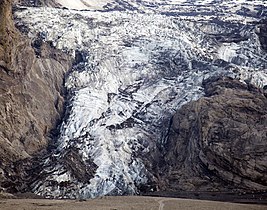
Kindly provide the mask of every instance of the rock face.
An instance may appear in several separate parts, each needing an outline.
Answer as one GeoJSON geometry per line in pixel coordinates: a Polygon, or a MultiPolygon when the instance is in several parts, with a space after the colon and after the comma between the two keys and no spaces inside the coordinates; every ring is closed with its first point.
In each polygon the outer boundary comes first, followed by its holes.
{"type": "Polygon", "coordinates": [[[16,57],[16,49],[19,50],[17,47],[19,44],[19,39],[18,34],[15,29],[14,26],[12,19],[12,12],[11,7],[12,1],[10,0],[1,0],[0,3],[0,16],[1,20],[0,27],[0,64],[1,68],[4,68],[7,72],[7,69],[12,70],[10,69],[14,70],[11,65],[15,62],[14,58],[16,57]]]}
{"type": "Polygon", "coordinates": [[[0,27],[0,94],[0,115],[1,119],[0,124],[0,186],[8,189],[14,187],[12,183],[16,182],[18,177],[22,177],[24,172],[22,168],[17,166],[16,161],[29,159],[35,154],[46,148],[48,144],[53,138],[51,132],[58,124],[61,119],[63,111],[64,96],[63,82],[65,72],[70,68],[71,60],[68,56],[64,55],[59,51],[52,48],[47,44],[39,40],[35,41],[34,49],[31,45],[30,41],[23,37],[15,28],[13,24],[11,9],[11,1],[0,1],[0,18],[1,22],[0,27]]]}
{"type": "Polygon", "coordinates": [[[249,191],[254,190],[267,190],[267,102],[266,93],[250,85],[244,84],[229,78],[217,79],[212,78],[204,82],[205,96],[196,101],[183,106],[173,117],[168,140],[166,146],[166,155],[164,159],[166,166],[164,171],[163,180],[167,180],[167,189],[176,190],[219,190],[240,189],[249,191]]]}

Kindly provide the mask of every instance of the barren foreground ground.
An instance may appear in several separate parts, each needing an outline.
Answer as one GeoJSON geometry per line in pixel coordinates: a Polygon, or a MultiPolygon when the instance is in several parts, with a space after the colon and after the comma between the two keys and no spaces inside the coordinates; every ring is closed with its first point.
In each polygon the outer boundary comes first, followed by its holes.
{"type": "Polygon", "coordinates": [[[246,210],[267,210],[267,205],[258,205],[238,204],[222,202],[191,200],[182,199],[174,198],[168,198],[142,197],[132,196],[130,197],[104,197],[104,198],[85,201],[69,200],[52,200],[30,199],[4,199],[0,200],[0,210],[190,210],[246,210]]]}

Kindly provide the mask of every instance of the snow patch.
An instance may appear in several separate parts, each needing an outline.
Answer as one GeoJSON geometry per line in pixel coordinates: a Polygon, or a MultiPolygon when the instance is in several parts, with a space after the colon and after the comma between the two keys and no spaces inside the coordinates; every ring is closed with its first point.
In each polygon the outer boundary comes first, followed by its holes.
{"type": "Polygon", "coordinates": [[[233,58],[237,55],[236,50],[238,49],[238,45],[234,43],[226,43],[228,44],[223,44],[218,50],[218,56],[219,58],[228,62],[231,62],[232,58],[233,58]]]}

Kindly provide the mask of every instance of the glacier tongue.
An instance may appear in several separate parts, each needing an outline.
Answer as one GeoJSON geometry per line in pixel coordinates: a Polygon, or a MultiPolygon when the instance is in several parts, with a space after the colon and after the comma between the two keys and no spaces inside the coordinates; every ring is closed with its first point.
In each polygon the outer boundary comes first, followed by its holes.
{"type": "MultiPolygon", "coordinates": [[[[45,41],[51,41],[55,47],[72,54],[76,62],[66,79],[65,85],[70,97],[67,117],[61,126],[56,150],[43,163],[42,179],[35,182],[32,190],[37,194],[47,197],[68,198],[91,198],[104,195],[113,195],[134,194],[138,193],[141,187],[154,180],[148,164],[143,160],[159,147],[165,143],[171,117],[182,105],[203,96],[201,84],[203,80],[214,75],[226,75],[243,81],[248,80],[261,88],[267,84],[266,59],[263,55],[253,23],[257,17],[247,17],[248,24],[243,24],[236,13],[229,15],[235,19],[231,22],[218,20],[212,15],[203,16],[178,15],[180,16],[161,14],[167,7],[176,12],[184,1],[172,1],[158,4],[158,9],[148,9],[152,1],[129,1],[139,9],[139,11],[116,11],[82,11],[47,8],[30,8],[16,12],[16,16],[29,28],[28,36],[34,38],[40,33],[45,41]],[[234,33],[238,33],[237,37],[229,37],[234,33]],[[144,6],[140,7],[141,2],[145,2],[144,6]]],[[[205,9],[215,9],[214,5],[207,5],[205,9]]],[[[149,190],[154,190],[152,185],[149,190]]]]}

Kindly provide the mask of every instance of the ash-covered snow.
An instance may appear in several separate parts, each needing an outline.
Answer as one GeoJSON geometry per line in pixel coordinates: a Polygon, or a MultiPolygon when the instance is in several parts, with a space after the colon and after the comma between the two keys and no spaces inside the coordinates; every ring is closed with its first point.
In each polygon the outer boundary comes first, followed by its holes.
{"type": "MultiPolygon", "coordinates": [[[[267,55],[262,51],[256,31],[255,22],[264,17],[267,4],[262,1],[180,1],[175,0],[157,1],[148,0],[140,1],[122,1],[116,0],[105,6],[101,5],[103,11],[84,11],[49,8],[29,8],[16,12],[17,21],[29,27],[28,36],[34,39],[38,34],[42,34],[46,41],[51,41],[55,47],[71,54],[78,62],[67,77],[65,85],[70,97],[67,117],[61,126],[56,150],[44,161],[43,178],[35,182],[33,188],[34,193],[47,197],[68,198],[86,198],[109,195],[137,194],[141,186],[145,185],[153,178],[142,159],[159,145],[164,145],[171,118],[182,105],[203,96],[202,81],[214,75],[227,75],[245,81],[249,81],[260,87],[267,85],[267,55]],[[64,161],[67,151],[74,147],[84,164],[92,161],[97,167],[94,176],[86,181],[82,181],[69,170],[64,161]],[[240,5],[248,8],[251,13],[244,15],[240,11],[240,5]]],[[[72,7],[77,10],[77,4],[72,7]]]]}

